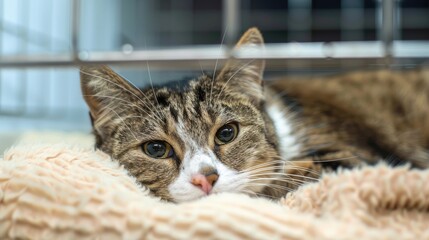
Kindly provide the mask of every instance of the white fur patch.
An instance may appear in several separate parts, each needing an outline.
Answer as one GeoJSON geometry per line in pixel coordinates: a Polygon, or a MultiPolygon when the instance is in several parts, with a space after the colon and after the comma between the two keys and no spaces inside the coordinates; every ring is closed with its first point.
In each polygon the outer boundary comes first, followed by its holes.
{"type": "MultiPolygon", "coordinates": [[[[217,158],[211,149],[207,149],[197,144],[187,132],[183,122],[179,120],[176,129],[179,136],[184,142],[186,146],[184,158],[182,164],[182,168],[178,177],[169,185],[168,190],[175,202],[184,202],[194,200],[206,196],[200,187],[195,186],[191,183],[193,175],[199,173],[202,166],[212,166],[217,170],[219,177],[214,186],[210,194],[225,192],[239,192],[244,190],[247,181],[249,180],[247,174],[241,174],[237,171],[230,168],[221,162],[217,158]]],[[[273,121],[279,141],[280,147],[280,154],[285,162],[299,155],[300,149],[296,135],[293,132],[293,127],[288,114],[284,112],[282,108],[273,102],[266,110],[273,121]]]]}
{"type": "Polygon", "coordinates": [[[279,142],[280,148],[280,152],[282,159],[286,161],[298,156],[300,153],[300,146],[297,137],[293,132],[293,126],[287,113],[285,111],[287,110],[279,106],[275,103],[268,105],[266,110],[273,122],[279,142]]]}
{"type": "Polygon", "coordinates": [[[168,188],[170,194],[176,202],[184,202],[194,200],[206,196],[206,195],[199,187],[192,185],[191,180],[193,175],[199,173],[201,166],[212,166],[217,170],[219,177],[210,194],[224,192],[237,192],[241,190],[244,182],[248,179],[243,175],[239,175],[238,172],[229,168],[218,160],[213,152],[207,149],[203,151],[199,150],[195,153],[191,155],[188,151],[183,160],[183,166],[178,177],[168,188]]]}
{"type": "Polygon", "coordinates": [[[237,171],[231,169],[219,161],[211,149],[206,149],[199,145],[187,132],[183,123],[180,119],[175,129],[186,146],[184,150],[186,151],[184,156],[179,176],[169,185],[168,190],[175,202],[184,202],[194,200],[206,196],[203,190],[199,187],[195,186],[191,183],[192,179],[192,176],[200,172],[203,166],[210,166],[217,170],[219,177],[212,189],[210,194],[224,192],[236,192],[241,190],[244,182],[248,180],[244,175],[240,175],[237,171]]]}
{"type": "Polygon", "coordinates": [[[197,149],[198,147],[198,145],[192,137],[188,134],[184,124],[180,118],[176,126],[176,129],[177,133],[182,141],[184,141],[185,145],[186,145],[192,149],[197,149]]]}

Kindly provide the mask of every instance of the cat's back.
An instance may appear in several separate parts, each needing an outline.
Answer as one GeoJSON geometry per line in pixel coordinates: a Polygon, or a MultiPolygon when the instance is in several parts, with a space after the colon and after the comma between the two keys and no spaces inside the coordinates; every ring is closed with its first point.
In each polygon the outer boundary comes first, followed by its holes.
{"type": "MultiPolygon", "coordinates": [[[[367,106],[371,102],[371,108],[381,107],[384,109],[392,107],[403,100],[412,101],[419,104],[427,103],[429,99],[429,68],[420,68],[422,69],[404,70],[405,71],[394,70],[360,71],[330,76],[318,77],[282,78],[268,83],[268,85],[278,93],[283,93],[293,98],[296,98],[309,103],[315,101],[336,104],[343,102],[347,104],[367,106]]],[[[408,103],[403,101],[402,105],[408,103]]]]}
{"type": "Polygon", "coordinates": [[[335,141],[348,141],[355,145],[371,147],[373,145],[387,153],[395,153],[401,158],[413,158],[426,159],[428,154],[424,154],[429,147],[429,69],[425,68],[398,71],[394,70],[362,71],[336,75],[335,76],[285,79],[281,79],[268,83],[269,87],[285,99],[285,103],[292,103],[302,117],[304,124],[311,125],[320,124],[324,126],[322,131],[335,131],[340,133],[341,139],[335,141]],[[363,142],[372,142],[367,145],[363,142]]]}

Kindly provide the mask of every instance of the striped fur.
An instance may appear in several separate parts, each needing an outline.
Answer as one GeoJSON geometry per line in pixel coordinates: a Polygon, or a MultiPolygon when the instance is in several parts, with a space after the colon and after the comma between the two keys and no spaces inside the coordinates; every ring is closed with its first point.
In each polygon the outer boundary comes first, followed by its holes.
{"type": "MultiPolygon", "coordinates": [[[[190,82],[182,89],[167,87],[137,89],[106,66],[85,66],[81,68],[82,92],[92,115],[97,147],[115,158],[142,184],[148,187],[153,194],[167,200],[177,202],[187,201],[206,196],[201,190],[191,184],[190,177],[204,168],[215,168],[219,173],[219,179],[214,186],[212,193],[227,192],[239,192],[276,198],[310,180],[315,180],[322,169],[335,169],[339,166],[353,167],[385,159],[394,164],[408,162],[417,167],[427,167],[429,143],[429,75],[427,70],[417,70],[401,72],[387,71],[359,72],[325,78],[276,80],[262,84],[264,60],[231,61],[213,76],[204,75],[190,82]],[[152,159],[142,151],[142,144],[153,139],[169,142],[176,154],[169,159],[152,159]],[[236,140],[224,145],[216,145],[214,141],[216,132],[223,124],[234,122],[240,126],[236,140]]],[[[263,40],[258,30],[250,29],[238,42],[237,47],[263,47],[263,40]]]]}

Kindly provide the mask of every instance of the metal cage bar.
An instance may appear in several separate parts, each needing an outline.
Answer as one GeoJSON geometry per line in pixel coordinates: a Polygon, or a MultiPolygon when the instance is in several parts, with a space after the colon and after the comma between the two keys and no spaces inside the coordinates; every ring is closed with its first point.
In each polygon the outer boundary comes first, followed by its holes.
{"type": "Polygon", "coordinates": [[[71,52],[66,54],[21,56],[0,56],[0,68],[38,67],[73,66],[84,64],[94,64],[129,65],[145,63],[150,63],[152,68],[185,69],[199,70],[201,66],[205,68],[211,68],[214,61],[220,61],[220,64],[231,57],[246,60],[258,58],[267,59],[267,67],[274,69],[301,65],[298,63],[310,62],[312,66],[341,68],[345,65],[340,62],[355,62],[357,66],[403,64],[418,64],[429,59],[429,41],[394,41],[395,6],[398,0],[381,0],[382,25],[381,32],[381,41],[365,42],[302,43],[267,44],[264,50],[257,51],[250,54],[240,50],[231,49],[232,40],[237,37],[239,26],[240,0],[224,1],[223,13],[224,19],[224,31],[226,35],[226,46],[211,46],[191,48],[179,48],[167,50],[155,50],[124,52],[118,51],[96,52],[80,51],[79,44],[79,32],[80,0],[72,0],[72,15],[71,52]]]}
{"type": "Polygon", "coordinates": [[[429,41],[392,41],[390,54],[386,56],[385,45],[377,41],[368,42],[343,42],[321,43],[302,43],[268,44],[262,49],[250,52],[239,49],[235,50],[225,47],[211,46],[196,48],[186,48],[162,50],[151,50],[127,52],[110,51],[96,52],[89,52],[83,51],[69,54],[18,56],[4,56],[0,61],[0,67],[5,68],[34,67],[73,66],[84,64],[136,65],[149,62],[152,68],[159,69],[167,68],[172,69],[189,69],[198,70],[202,67],[211,68],[214,61],[224,62],[230,58],[245,60],[258,59],[266,59],[269,67],[275,69],[287,67],[305,61],[310,61],[313,66],[340,67],[339,61],[355,61],[359,66],[366,65],[380,64],[385,61],[387,57],[393,57],[398,64],[404,62],[417,64],[429,58],[429,41]]]}

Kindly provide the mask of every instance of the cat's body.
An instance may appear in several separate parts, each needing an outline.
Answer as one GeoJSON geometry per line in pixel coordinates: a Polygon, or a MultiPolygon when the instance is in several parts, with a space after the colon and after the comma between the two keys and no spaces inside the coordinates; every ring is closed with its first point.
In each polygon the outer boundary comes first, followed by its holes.
{"type": "MultiPolygon", "coordinates": [[[[424,168],[429,167],[429,69],[414,69],[402,71],[388,70],[359,71],[335,76],[290,79],[281,79],[266,83],[267,87],[273,96],[281,101],[289,112],[284,116],[293,116],[288,119],[297,135],[298,154],[290,160],[318,171],[322,169],[335,169],[339,166],[344,167],[355,167],[364,164],[375,164],[382,160],[394,166],[408,163],[415,167],[424,168]],[[302,164],[311,161],[312,165],[302,164]]],[[[303,174],[295,170],[294,174],[303,174]]]]}
{"type": "MultiPolygon", "coordinates": [[[[94,120],[94,132],[97,138],[97,147],[106,152],[119,161],[137,180],[163,199],[178,202],[196,199],[209,194],[223,192],[240,192],[276,198],[304,183],[317,177],[322,169],[335,169],[339,166],[353,167],[368,163],[373,164],[383,159],[394,165],[407,162],[417,167],[427,167],[429,163],[429,110],[429,70],[356,72],[327,78],[305,79],[284,79],[262,83],[263,60],[255,60],[246,62],[232,61],[214,76],[202,76],[184,89],[160,88],[149,88],[139,91],[107,67],[82,67],[81,74],[83,92],[94,120]]],[[[238,46],[262,45],[262,38],[257,30],[251,29],[243,36],[238,46]]]]}

